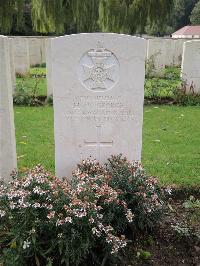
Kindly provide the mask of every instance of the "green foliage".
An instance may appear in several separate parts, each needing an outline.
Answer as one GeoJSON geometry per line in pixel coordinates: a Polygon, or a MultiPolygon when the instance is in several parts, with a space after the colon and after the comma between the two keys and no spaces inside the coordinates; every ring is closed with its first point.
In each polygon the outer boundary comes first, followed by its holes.
{"type": "Polygon", "coordinates": [[[183,224],[181,224],[177,223],[176,225],[172,225],[173,230],[176,232],[179,237],[189,237],[190,235],[190,229],[187,225],[183,224]]]}
{"type": "Polygon", "coordinates": [[[47,104],[52,105],[53,105],[53,95],[51,95],[47,97],[47,104]]]}
{"type": "Polygon", "coordinates": [[[153,64],[149,61],[146,68],[145,91],[145,103],[149,104],[150,103],[174,103],[179,105],[188,106],[200,106],[200,95],[194,92],[193,86],[191,85],[189,93],[186,89],[186,85],[180,78],[180,68],[175,68],[169,67],[165,69],[163,73],[163,77],[154,77],[153,68],[153,64]]]}
{"type": "Polygon", "coordinates": [[[117,0],[100,0],[99,17],[100,25],[103,31],[119,32],[130,33],[135,33],[138,28],[142,32],[148,21],[151,23],[159,21],[161,24],[170,12],[173,5],[173,0],[164,1],[160,0],[129,0],[128,1],[124,0],[119,1],[117,0]]]}
{"type": "Polygon", "coordinates": [[[189,200],[185,201],[183,204],[184,208],[189,209],[199,209],[200,212],[200,200],[196,199],[192,196],[190,196],[189,200]]]}
{"type": "Polygon", "coordinates": [[[194,25],[200,25],[200,1],[198,1],[195,6],[193,10],[192,11],[190,18],[191,23],[194,25]]]}
{"type": "Polygon", "coordinates": [[[130,33],[136,32],[136,29],[142,30],[149,20],[151,24],[156,22],[163,23],[165,18],[168,16],[171,11],[173,4],[173,0],[115,0],[70,0],[66,1],[62,0],[32,0],[28,1],[22,0],[2,0],[3,2],[0,11],[1,18],[0,27],[1,31],[6,33],[10,32],[13,25],[15,25],[15,15],[18,23],[24,24],[24,18],[26,14],[31,12],[32,25],[35,32],[46,33],[54,33],[58,34],[72,31],[79,32],[108,31],[130,33]]]}
{"type": "Polygon", "coordinates": [[[72,0],[74,1],[71,1],[73,16],[74,22],[76,26],[77,32],[95,32],[99,31],[98,19],[99,15],[99,1],[101,0],[86,0],[82,1],[76,0],[72,0]]]}
{"type": "Polygon", "coordinates": [[[8,186],[2,183],[0,187],[0,228],[1,236],[0,243],[3,248],[4,256],[4,262],[8,265],[52,265],[82,265],[90,259],[93,265],[99,265],[98,262],[102,261],[101,265],[107,261],[113,259],[117,253],[127,245],[127,241],[124,234],[129,225],[133,230],[137,230],[137,226],[133,226],[141,219],[136,216],[143,217],[142,221],[144,226],[139,226],[140,230],[148,228],[152,217],[157,213],[157,218],[152,226],[159,220],[158,213],[161,212],[163,203],[160,198],[160,194],[155,178],[147,177],[142,169],[140,164],[136,162],[131,163],[121,156],[110,158],[108,168],[100,166],[98,162],[89,160],[84,160],[73,174],[71,181],[67,180],[60,180],[44,170],[41,166],[38,166],[23,177],[19,179],[15,176],[13,181],[8,186]],[[116,175],[118,170],[121,177],[126,179],[126,182],[131,182],[128,186],[122,183],[116,175]],[[137,203],[137,207],[133,205],[137,203]]]}
{"type": "MultiPolygon", "coordinates": [[[[36,97],[39,97],[44,100],[47,94],[47,88],[46,73],[46,69],[44,68],[39,68],[33,67],[35,68],[30,68],[29,73],[26,75],[17,74],[16,84],[16,88],[15,95],[21,95],[20,97],[24,95],[32,97],[33,93],[36,97]]],[[[26,105],[26,101],[21,101],[23,102],[21,103],[26,105]]]]}
{"type": "Polygon", "coordinates": [[[139,249],[137,252],[137,257],[140,259],[145,260],[149,260],[150,259],[152,255],[149,251],[144,251],[146,250],[139,249]]]}
{"type": "Polygon", "coordinates": [[[174,98],[176,102],[177,103],[184,106],[200,106],[200,95],[197,93],[195,93],[192,85],[190,86],[189,91],[187,91],[185,82],[182,82],[181,86],[176,88],[176,90],[174,92],[174,98]]]}
{"type": "Polygon", "coordinates": [[[19,31],[24,22],[23,16],[24,14],[24,0],[1,0],[0,5],[0,32],[3,33],[10,33],[14,23],[16,28],[19,31]]]}
{"type": "Polygon", "coordinates": [[[173,11],[169,21],[169,25],[175,30],[179,29],[184,26],[190,24],[190,22],[189,17],[193,8],[198,0],[175,0],[174,13],[173,11]]]}
{"type": "Polygon", "coordinates": [[[26,81],[26,78],[21,78],[19,83],[17,85],[16,91],[13,96],[13,100],[14,104],[18,105],[37,106],[42,105],[42,102],[38,99],[38,95],[39,87],[38,89],[39,83],[39,79],[35,79],[34,82],[33,86],[29,86],[26,81]]]}
{"type": "Polygon", "coordinates": [[[174,5],[171,13],[168,19],[165,20],[162,24],[154,22],[152,25],[149,21],[149,23],[147,23],[147,27],[145,29],[147,33],[152,35],[161,36],[168,35],[185,26],[190,24],[190,16],[193,9],[198,0],[174,0],[174,5]]]}
{"type": "Polygon", "coordinates": [[[163,204],[160,187],[158,185],[158,180],[153,177],[148,177],[144,171],[140,163],[136,162],[132,162],[128,161],[126,157],[123,157],[120,155],[116,156],[112,156],[109,160],[108,158],[109,164],[107,165],[107,169],[111,177],[109,184],[116,190],[121,192],[121,200],[127,203],[127,207],[134,213],[134,217],[132,227],[133,233],[136,234],[136,232],[143,231],[143,232],[153,228],[159,219],[162,212],[162,206],[163,204]]]}
{"type": "Polygon", "coordinates": [[[32,6],[31,12],[33,28],[36,31],[44,33],[46,32],[63,33],[65,30],[65,23],[69,25],[72,19],[73,19],[72,14],[72,8],[71,10],[72,1],[54,0],[48,0],[44,1],[40,0],[31,0],[32,6]]]}
{"type": "Polygon", "coordinates": [[[163,73],[163,77],[153,77],[153,75],[152,66],[148,64],[147,71],[148,69],[147,74],[145,82],[145,97],[147,100],[151,100],[155,102],[157,101],[159,103],[162,99],[163,98],[170,97],[172,102],[175,97],[175,93],[180,86],[181,84],[180,73],[180,69],[178,68],[166,68],[163,73]]]}

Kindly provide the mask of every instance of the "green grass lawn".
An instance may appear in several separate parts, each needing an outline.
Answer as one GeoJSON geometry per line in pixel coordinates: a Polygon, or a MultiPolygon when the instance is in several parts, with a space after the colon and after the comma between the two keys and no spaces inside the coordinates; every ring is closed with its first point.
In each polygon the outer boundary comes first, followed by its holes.
{"type": "MultiPolygon", "coordinates": [[[[152,175],[158,176],[162,184],[196,185],[200,185],[200,138],[199,134],[200,130],[200,107],[194,107],[160,106],[150,106],[144,109],[143,147],[142,163],[147,171],[152,175]]],[[[18,164],[20,170],[24,170],[40,163],[50,170],[54,172],[54,151],[53,128],[53,107],[15,107],[15,113],[16,135],[17,142],[18,164]]]]}
{"type": "Polygon", "coordinates": [[[36,88],[37,94],[39,96],[46,96],[47,94],[47,85],[46,78],[41,75],[46,75],[46,68],[30,68],[29,75],[28,75],[24,77],[17,77],[16,80],[16,89],[18,90],[23,87],[24,88],[30,91],[34,89],[32,88],[36,88]],[[36,77],[37,75],[37,79],[36,77]]]}

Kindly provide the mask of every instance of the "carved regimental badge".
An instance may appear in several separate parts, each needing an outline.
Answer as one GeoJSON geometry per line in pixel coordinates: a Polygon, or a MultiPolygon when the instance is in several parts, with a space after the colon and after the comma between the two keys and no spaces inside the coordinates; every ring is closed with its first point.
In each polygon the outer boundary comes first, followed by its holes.
{"type": "Polygon", "coordinates": [[[79,73],[79,78],[84,87],[90,90],[95,91],[104,91],[112,88],[115,86],[119,79],[119,62],[115,55],[111,52],[105,49],[101,43],[99,42],[96,49],[92,49],[88,51],[88,52],[84,54],[80,61],[78,73],[79,73]]]}

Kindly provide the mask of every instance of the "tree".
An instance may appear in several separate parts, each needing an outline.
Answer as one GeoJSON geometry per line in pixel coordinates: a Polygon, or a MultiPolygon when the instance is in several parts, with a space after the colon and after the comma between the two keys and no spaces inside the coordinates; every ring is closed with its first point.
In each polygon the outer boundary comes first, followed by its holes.
{"type": "Polygon", "coordinates": [[[160,22],[159,23],[163,24],[164,20],[168,17],[172,9],[173,4],[173,0],[100,0],[99,17],[101,27],[103,31],[113,31],[119,32],[134,33],[138,30],[144,33],[144,28],[149,20],[150,25],[151,24],[160,22]]]}
{"type": "Polygon", "coordinates": [[[194,25],[200,25],[200,1],[198,2],[197,2],[193,10],[192,11],[190,18],[190,20],[193,26],[194,25]]]}
{"type": "Polygon", "coordinates": [[[23,18],[24,12],[24,0],[1,0],[0,5],[0,31],[3,33],[9,33],[11,30],[14,23],[15,23],[16,27],[16,29],[18,29],[22,26],[24,22],[23,18]]]}
{"type": "Polygon", "coordinates": [[[170,34],[183,27],[189,24],[190,24],[190,14],[198,0],[175,0],[174,2],[174,6],[170,16],[168,20],[167,18],[163,24],[157,23],[153,23],[153,25],[149,25],[149,23],[147,23],[146,32],[149,34],[158,35],[158,33],[161,33],[161,35],[170,34]]]}
{"type": "Polygon", "coordinates": [[[163,22],[170,12],[172,8],[174,0],[44,0],[1,0],[0,5],[0,14],[1,18],[0,27],[1,32],[5,32],[9,33],[15,20],[19,23],[23,24],[23,17],[25,6],[30,8],[32,20],[33,30],[37,32],[46,33],[53,32],[58,34],[68,32],[70,28],[74,28],[76,32],[90,32],[99,30],[104,31],[122,32],[129,33],[134,33],[138,28],[142,30],[149,20],[150,23],[163,22]]]}

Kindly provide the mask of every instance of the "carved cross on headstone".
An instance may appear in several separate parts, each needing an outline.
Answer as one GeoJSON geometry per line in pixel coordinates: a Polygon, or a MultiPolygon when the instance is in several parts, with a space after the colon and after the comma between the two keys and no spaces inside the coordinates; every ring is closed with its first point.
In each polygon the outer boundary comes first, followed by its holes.
{"type": "Polygon", "coordinates": [[[101,141],[101,126],[96,126],[97,134],[96,141],[90,141],[84,140],[84,142],[85,146],[90,147],[96,147],[97,151],[97,158],[96,158],[99,162],[101,159],[101,149],[107,147],[112,147],[113,145],[113,141],[101,141]]]}

